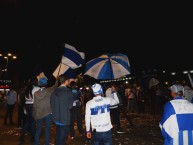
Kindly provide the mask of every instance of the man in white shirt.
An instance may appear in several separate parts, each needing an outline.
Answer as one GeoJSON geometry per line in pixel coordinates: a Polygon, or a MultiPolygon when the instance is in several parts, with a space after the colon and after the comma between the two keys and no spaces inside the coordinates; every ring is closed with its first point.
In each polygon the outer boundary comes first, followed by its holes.
{"type": "Polygon", "coordinates": [[[93,145],[98,145],[102,143],[103,144],[108,145],[112,145],[112,135],[111,130],[112,126],[110,116],[110,105],[118,104],[117,103],[118,100],[113,99],[109,97],[102,97],[103,92],[102,88],[100,84],[94,84],[93,86],[92,84],[92,89],[95,96],[92,100],[88,101],[86,104],[85,121],[87,134],[87,138],[91,138],[92,136],[93,145]],[[91,133],[92,130],[92,135],[91,133]],[[90,125],[91,123],[91,127],[90,125]]]}

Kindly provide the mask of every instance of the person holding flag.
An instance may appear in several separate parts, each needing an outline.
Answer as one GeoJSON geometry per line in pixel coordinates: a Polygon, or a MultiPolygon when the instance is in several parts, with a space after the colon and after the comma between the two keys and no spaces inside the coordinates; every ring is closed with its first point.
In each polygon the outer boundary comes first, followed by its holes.
{"type": "Polygon", "coordinates": [[[33,114],[33,116],[36,121],[36,129],[34,145],[39,145],[39,140],[42,128],[42,123],[45,122],[45,145],[49,145],[50,141],[50,131],[52,120],[50,100],[51,95],[53,91],[57,88],[58,84],[57,78],[54,85],[50,87],[47,87],[47,78],[43,77],[39,79],[38,83],[41,88],[36,93],[35,91],[34,97],[33,114]]]}

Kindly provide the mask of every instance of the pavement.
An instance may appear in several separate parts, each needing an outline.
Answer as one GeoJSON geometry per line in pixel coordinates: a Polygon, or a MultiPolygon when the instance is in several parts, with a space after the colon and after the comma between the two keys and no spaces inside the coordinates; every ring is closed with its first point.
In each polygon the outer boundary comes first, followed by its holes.
{"type": "MultiPolygon", "coordinates": [[[[148,113],[144,114],[132,113],[128,115],[122,113],[121,118],[121,123],[122,129],[127,133],[121,134],[117,134],[114,129],[115,128],[112,129],[113,133],[113,145],[163,145],[163,140],[159,126],[159,122],[161,117],[160,115],[153,115],[148,113]],[[128,121],[128,117],[131,120],[133,125],[131,127],[128,121]]],[[[9,124],[5,125],[3,124],[5,111],[5,106],[0,106],[0,145],[18,145],[19,143],[19,137],[21,130],[17,128],[17,105],[15,108],[13,118],[14,123],[13,125],[9,125],[9,124]]],[[[93,144],[89,141],[87,141],[85,135],[80,135],[77,130],[76,131],[75,137],[73,140],[69,138],[68,137],[67,144],[68,145],[90,145],[93,144]]],[[[55,137],[55,125],[53,124],[51,128],[51,136],[50,145],[54,145],[55,137]]],[[[29,136],[27,133],[24,145],[31,145],[34,144],[30,142],[29,136]]],[[[40,140],[40,145],[44,145],[44,126],[43,128],[40,140]]],[[[83,121],[83,125],[85,129],[84,123],[83,121]]],[[[75,129],[77,129],[76,125],[75,129]]]]}

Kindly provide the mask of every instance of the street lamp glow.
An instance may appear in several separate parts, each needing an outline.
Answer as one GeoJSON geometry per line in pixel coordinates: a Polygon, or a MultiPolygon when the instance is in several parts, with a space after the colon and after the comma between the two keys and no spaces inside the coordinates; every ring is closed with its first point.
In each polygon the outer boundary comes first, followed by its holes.
{"type": "Polygon", "coordinates": [[[8,53],[8,56],[12,56],[12,54],[10,53],[8,53]]]}
{"type": "Polygon", "coordinates": [[[165,71],[162,72],[165,73],[165,71]]]}
{"type": "Polygon", "coordinates": [[[183,71],[183,74],[188,74],[188,71],[183,71]]]}
{"type": "Polygon", "coordinates": [[[2,56],[1,52],[0,55],[1,56],[2,56]]]}
{"type": "Polygon", "coordinates": [[[193,70],[191,70],[190,73],[193,73],[193,70]]]}
{"type": "Polygon", "coordinates": [[[6,56],[4,56],[4,59],[8,59],[8,57],[6,56]]]}
{"type": "Polygon", "coordinates": [[[17,57],[15,56],[13,56],[13,59],[17,59],[17,57]]]}
{"type": "Polygon", "coordinates": [[[171,75],[176,75],[176,73],[174,72],[172,72],[171,75]]]}

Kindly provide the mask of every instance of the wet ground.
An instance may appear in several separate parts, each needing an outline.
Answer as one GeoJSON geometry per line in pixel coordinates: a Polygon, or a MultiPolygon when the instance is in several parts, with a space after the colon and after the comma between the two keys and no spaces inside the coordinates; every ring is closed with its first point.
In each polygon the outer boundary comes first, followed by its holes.
{"type": "MultiPolygon", "coordinates": [[[[113,130],[113,144],[116,145],[163,145],[163,138],[162,138],[159,126],[160,115],[145,114],[131,113],[128,117],[132,120],[133,126],[129,127],[128,121],[126,115],[122,114],[121,119],[121,125],[123,129],[127,133],[123,134],[118,134],[113,130]]],[[[20,131],[22,130],[16,129],[17,125],[17,108],[15,108],[14,113],[14,125],[8,125],[10,124],[4,125],[3,122],[5,110],[5,107],[0,106],[0,145],[18,145],[19,143],[19,139],[20,131]]],[[[93,143],[85,141],[86,140],[84,135],[82,136],[81,137],[77,131],[74,139],[72,141],[69,137],[66,144],[69,145],[90,145],[93,143]]],[[[51,143],[49,143],[54,145],[55,135],[55,128],[54,123],[51,128],[51,143]]],[[[30,142],[29,136],[27,133],[24,145],[31,145],[34,144],[30,142]]],[[[44,127],[43,129],[40,141],[40,145],[44,145],[44,127]]]]}

